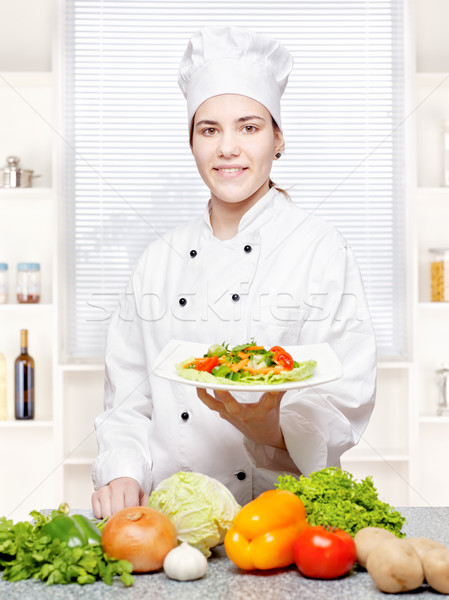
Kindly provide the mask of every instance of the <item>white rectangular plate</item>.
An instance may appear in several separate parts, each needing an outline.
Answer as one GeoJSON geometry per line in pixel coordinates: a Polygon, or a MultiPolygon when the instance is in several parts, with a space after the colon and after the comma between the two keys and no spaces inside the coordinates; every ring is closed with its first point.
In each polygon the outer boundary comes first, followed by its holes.
{"type": "Polygon", "coordinates": [[[317,365],[312,376],[302,381],[292,381],[279,384],[261,385],[242,384],[238,382],[227,384],[196,381],[182,378],[177,374],[175,366],[191,357],[201,357],[207,353],[209,347],[213,342],[209,344],[176,340],[170,340],[158,356],[153,374],[177,383],[181,383],[192,386],[214,390],[243,391],[252,391],[257,392],[290,390],[315,386],[335,380],[341,377],[343,373],[342,366],[338,358],[331,348],[327,343],[310,345],[283,346],[286,351],[290,353],[295,361],[300,362],[311,359],[316,361],[317,365]]]}

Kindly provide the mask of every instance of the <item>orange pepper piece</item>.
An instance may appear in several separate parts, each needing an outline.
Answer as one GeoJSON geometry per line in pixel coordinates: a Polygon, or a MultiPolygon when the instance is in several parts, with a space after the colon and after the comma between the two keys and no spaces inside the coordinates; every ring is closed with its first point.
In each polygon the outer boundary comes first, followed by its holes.
{"type": "Polygon", "coordinates": [[[241,509],[235,518],[232,527],[225,536],[224,545],[228,558],[240,568],[245,570],[281,568],[294,563],[294,543],[300,533],[309,526],[306,520],[306,513],[303,502],[293,493],[285,490],[270,490],[263,493],[241,509]]]}
{"type": "Polygon", "coordinates": [[[239,370],[249,362],[249,357],[248,357],[241,360],[237,363],[233,363],[230,367],[233,372],[237,372],[239,370]]]}

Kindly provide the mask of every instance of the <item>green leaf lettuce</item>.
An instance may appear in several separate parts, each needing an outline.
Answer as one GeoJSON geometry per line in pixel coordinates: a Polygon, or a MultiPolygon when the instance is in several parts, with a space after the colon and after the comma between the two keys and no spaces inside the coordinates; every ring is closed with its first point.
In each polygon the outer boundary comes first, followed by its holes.
{"type": "Polygon", "coordinates": [[[354,536],[357,531],[368,526],[385,528],[399,537],[403,537],[402,529],[405,519],[400,513],[388,504],[380,501],[370,475],[360,482],[356,481],[351,473],[334,467],[329,467],[313,473],[306,477],[301,475],[299,479],[291,475],[280,476],[276,485],[277,489],[288,490],[300,497],[306,508],[307,519],[310,525],[327,525],[342,529],[354,536]]]}

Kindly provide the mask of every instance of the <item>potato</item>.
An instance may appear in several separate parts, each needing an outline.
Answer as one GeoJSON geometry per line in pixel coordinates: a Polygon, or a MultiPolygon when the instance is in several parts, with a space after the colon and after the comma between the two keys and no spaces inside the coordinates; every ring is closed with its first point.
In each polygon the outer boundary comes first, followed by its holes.
{"type": "Polygon", "coordinates": [[[427,538],[421,537],[407,537],[406,541],[412,545],[419,556],[422,560],[425,554],[430,550],[436,548],[442,549],[446,549],[446,546],[436,541],[427,538]]]}
{"type": "Polygon", "coordinates": [[[383,528],[371,527],[365,527],[357,532],[354,537],[354,539],[356,546],[358,564],[362,567],[366,567],[366,563],[368,555],[375,546],[381,541],[387,539],[395,539],[396,537],[393,533],[383,528]]]}
{"type": "Polygon", "coordinates": [[[437,591],[443,594],[449,594],[449,549],[445,547],[441,548],[434,548],[425,553],[425,555],[422,560],[425,578],[428,584],[437,591]]]}
{"type": "Polygon", "coordinates": [[[377,587],[383,592],[394,593],[410,591],[420,587],[424,580],[424,573],[421,560],[411,544],[403,539],[396,538],[394,539],[386,539],[378,543],[368,555],[366,566],[367,570],[377,587]]]}

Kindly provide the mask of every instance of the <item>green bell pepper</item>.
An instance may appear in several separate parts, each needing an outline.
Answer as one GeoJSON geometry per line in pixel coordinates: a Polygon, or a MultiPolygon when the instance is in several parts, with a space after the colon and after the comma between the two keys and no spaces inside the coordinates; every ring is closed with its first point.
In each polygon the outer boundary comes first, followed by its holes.
{"type": "Polygon", "coordinates": [[[88,545],[95,545],[101,543],[101,532],[99,529],[91,520],[80,514],[73,514],[72,518],[84,534],[87,541],[88,545]]]}
{"type": "Polygon", "coordinates": [[[225,377],[230,373],[232,373],[232,370],[228,367],[224,365],[220,365],[220,366],[215,367],[212,369],[212,373],[214,376],[221,377],[225,377]]]}
{"type": "Polygon", "coordinates": [[[229,379],[235,381],[240,381],[241,378],[241,374],[238,372],[231,372],[233,373],[228,376],[225,376],[229,379]]]}
{"type": "Polygon", "coordinates": [[[42,535],[47,535],[52,539],[58,539],[67,543],[67,547],[74,547],[100,544],[101,540],[101,532],[92,522],[82,515],[73,515],[73,517],[63,514],[57,514],[41,528],[42,535]]]}

